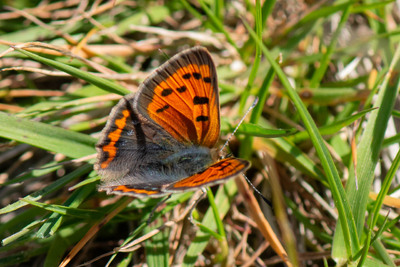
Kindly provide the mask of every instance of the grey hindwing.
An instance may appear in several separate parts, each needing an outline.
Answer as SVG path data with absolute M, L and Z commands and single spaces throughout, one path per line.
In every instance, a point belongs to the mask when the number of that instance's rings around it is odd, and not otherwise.
M 151 166 L 155 162 L 177 152 L 186 147 L 174 139 L 158 125 L 150 122 L 140 114 L 136 110 L 133 105 L 134 94 L 130 94 L 121 99 L 118 104 L 114 107 L 106 126 L 103 130 L 103 135 L 96 146 L 98 151 L 98 160 L 95 166 L 100 175 L 103 177 L 103 181 L 106 185 L 129 184 L 139 183 L 152 181 L 158 179 L 155 177 L 143 177 L 143 171 L 147 166 Z M 111 141 L 108 135 L 119 129 L 116 125 L 116 120 L 121 119 L 123 110 L 129 110 L 129 115 L 127 118 L 125 127 L 120 131 L 120 136 L 114 145 L 117 149 L 117 153 L 114 159 L 111 161 L 106 169 L 102 169 L 98 166 L 109 157 L 108 153 L 103 151 L 103 147 L 109 145 Z

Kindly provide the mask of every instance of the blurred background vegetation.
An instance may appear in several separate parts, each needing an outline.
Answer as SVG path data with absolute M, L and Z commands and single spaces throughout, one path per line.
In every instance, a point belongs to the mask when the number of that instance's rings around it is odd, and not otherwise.
M 139 266 L 147 264 L 151 266 L 233 266 L 396 266 L 400 264 L 399 197 L 398 111 L 399 67 L 399 4 L 394 1 L 311 1 L 278 0 L 262 1 L 182 0 L 160 1 L 17 1 L 0 1 L 0 239 L 0 266 L 9 266 L 71 266 Z M 95 144 L 112 108 L 123 95 L 134 91 L 150 72 L 178 52 L 197 45 L 205 46 L 210 52 L 217 66 L 220 90 L 222 140 L 229 134 L 257 95 L 260 102 L 240 128 L 231 148 L 233 154 L 253 161 L 247 176 L 273 205 L 273 210 L 255 194 L 258 202 L 252 200 L 253 193 L 240 178 L 209 190 L 193 211 L 194 224 L 186 220 L 191 206 L 199 194 L 191 192 L 176 194 L 155 212 L 151 224 L 147 223 L 150 213 L 160 200 L 109 196 L 96 190 L 99 178 L 93 169 Z

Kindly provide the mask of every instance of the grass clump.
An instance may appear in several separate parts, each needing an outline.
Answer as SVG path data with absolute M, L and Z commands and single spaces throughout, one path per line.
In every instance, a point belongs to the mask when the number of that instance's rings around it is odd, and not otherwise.
M 11 266 L 27 264 L 45 266 L 90 264 L 101 267 L 107 264 L 164 266 L 176 264 L 181 265 L 296 266 L 348 265 L 353 266 L 396 266 L 399 262 L 399 183 L 397 178 L 399 162 L 396 101 L 399 88 L 398 63 L 400 53 L 397 38 L 399 12 L 393 1 L 343 2 L 261 1 L 173 1 L 104 2 L 52 1 L 48 3 L 14 1 L 0 11 L 1 76 L 0 87 L 0 128 L 1 146 L 0 163 L 1 203 L 0 232 L 2 241 L 0 265 Z M 193 211 L 194 225 L 186 219 L 199 193 L 187 192 L 174 195 L 156 210 L 150 224 L 146 222 L 159 200 L 108 196 L 96 190 L 99 178 L 93 169 L 95 144 L 111 110 L 121 96 L 135 91 L 142 80 L 155 68 L 180 51 L 196 45 L 206 46 L 216 62 L 220 88 L 222 136 L 228 135 L 257 95 L 259 103 L 239 129 L 235 141 L 231 142 L 233 154 L 251 161 L 253 166 L 246 175 L 273 204 L 273 209 L 255 197 L 241 177 L 208 191 L 206 200 L 200 201 Z

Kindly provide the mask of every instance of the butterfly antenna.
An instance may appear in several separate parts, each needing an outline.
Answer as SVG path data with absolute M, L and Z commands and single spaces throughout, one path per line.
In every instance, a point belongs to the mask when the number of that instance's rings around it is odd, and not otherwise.
M 266 204 L 267 204 L 272 208 L 273 208 L 272 204 L 273 203 L 264 196 L 263 195 L 253 184 L 243 172 L 242 174 L 244 178 L 245 178 L 247 182 L 259 196 L 263 199 Z
M 238 124 L 234 130 L 229 136 L 227 140 L 220 150 L 220 152 L 228 145 L 231 139 L 234 135 L 238 129 L 239 127 L 243 122 L 245 118 L 252 109 L 257 105 L 259 99 L 260 98 L 256 97 L 253 103 L 249 108 L 241 119 Z
M 236 132 L 248 114 L 257 104 L 260 98 L 256 97 L 253 103 L 249 108 L 241 119 L 236 127 L 233 132 L 232 132 L 223 146 L 220 151 L 224 151 L 222 150 L 227 146 L 229 142 Z M 264 201 L 267 204 L 272 208 L 273 207 L 271 201 L 269 200 L 265 197 L 263 195 L 252 183 L 244 173 L 242 173 L 243 177 L 245 178 L 247 182 L 253 189 Z

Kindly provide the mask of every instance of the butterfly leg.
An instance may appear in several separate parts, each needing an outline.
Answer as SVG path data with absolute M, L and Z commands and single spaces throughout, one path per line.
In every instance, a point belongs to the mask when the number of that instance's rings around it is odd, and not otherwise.
M 170 194 L 167 196 L 162 200 L 158 203 L 157 204 L 152 210 L 150 214 L 148 219 L 147 220 L 147 224 L 150 224 L 153 217 L 156 211 L 159 207 L 165 203 L 171 198 L 172 194 Z

